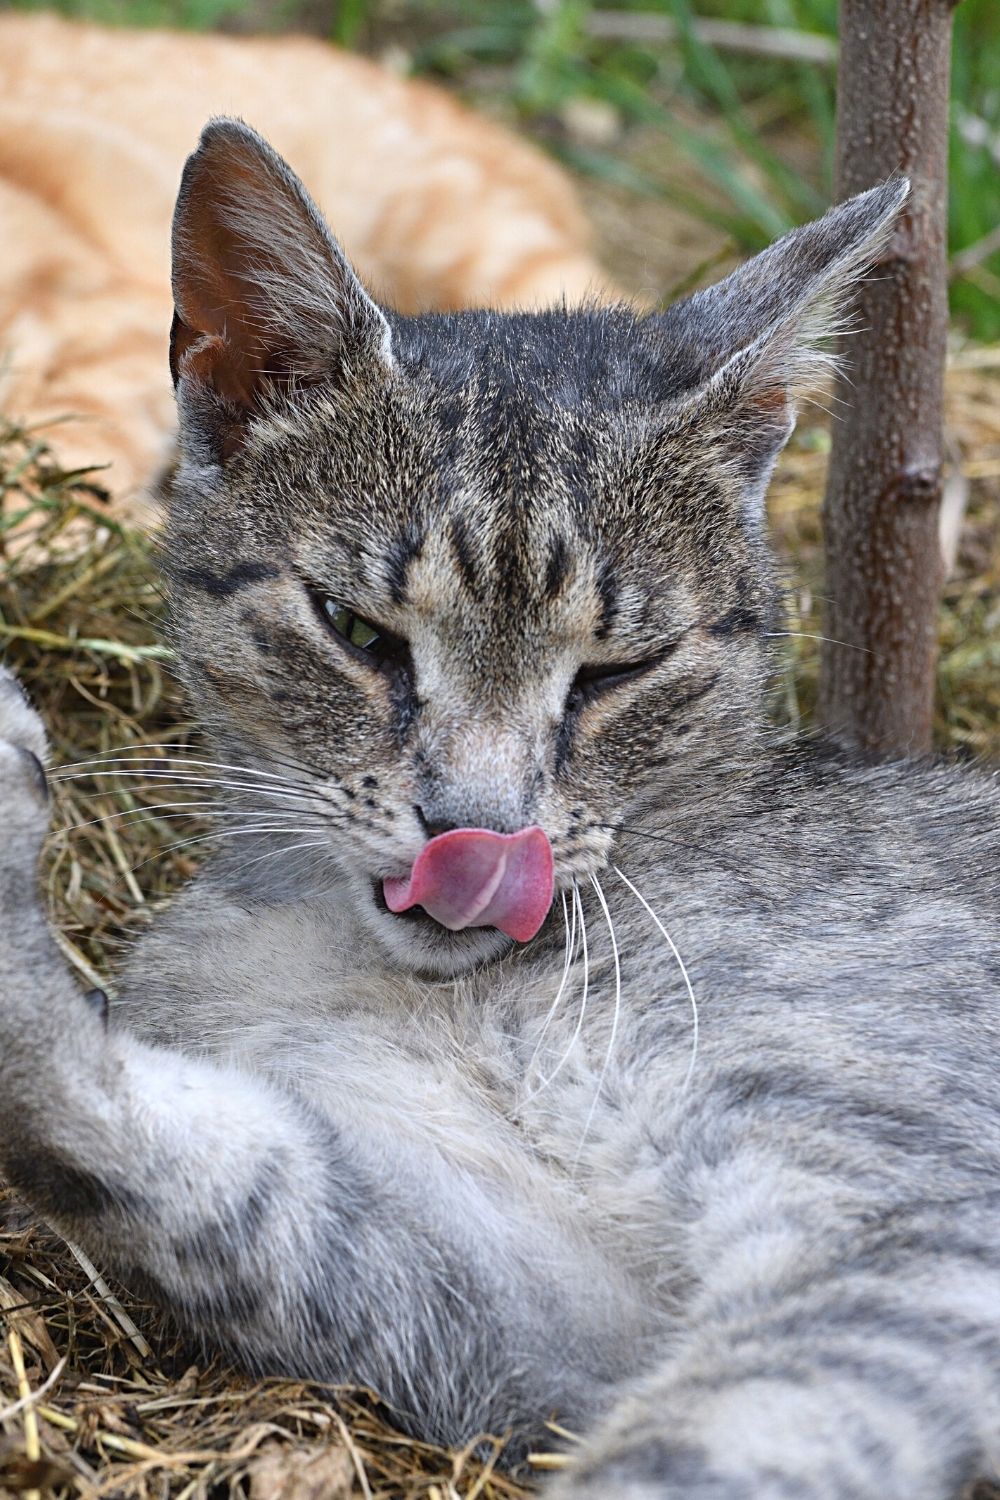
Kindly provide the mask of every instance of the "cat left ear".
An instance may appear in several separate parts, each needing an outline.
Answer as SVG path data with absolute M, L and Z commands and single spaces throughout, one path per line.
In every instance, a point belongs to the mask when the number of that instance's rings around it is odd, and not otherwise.
M 671 307 L 662 315 L 661 327 L 685 374 L 686 391 L 680 406 L 698 411 L 701 424 L 714 412 L 734 456 L 750 504 L 759 507 L 776 457 L 793 429 L 797 400 L 833 362 L 825 341 L 843 328 L 842 309 L 850 288 L 883 250 L 909 191 L 909 181 L 898 175 L 830 210 L 824 217 L 784 236 L 720 283 Z
M 185 164 L 172 227 L 174 312 L 169 363 L 175 386 L 193 388 L 199 429 L 222 460 L 239 450 L 250 418 L 276 400 L 335 378 L 351 360 L 375 359 L 384 367 L 391 365 L 391 338 L 386 318 L 364 290 L 301 182 L 264 140 L 239 120 L 215 119 L 204 129 L 198 147 Z

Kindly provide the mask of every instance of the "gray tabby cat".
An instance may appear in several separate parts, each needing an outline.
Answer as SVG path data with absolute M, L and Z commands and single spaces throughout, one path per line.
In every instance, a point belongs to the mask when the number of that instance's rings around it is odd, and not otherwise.
M 890 181 L 786 237 L 724 282 L 656 316 L 602 310 L 400 318 L 369 300 L 293 174 L 249 128 L 219 120 L 186 166 L 176 218 L 174 364 L 182 434 L 165 554 L 180 668 L 215 749 L 182 779 L 221 791 L 230 838 L 135 953 L 110 1025 L 66 974 L 40 909 L 33 871 L 47 823 L 42 726 L 9 676 L 0 686 L 0 1159 L 23 1195 L 107 1268 L 253 1370 L 370 1384 L 415 1434 L 450 1443 L 510 1428 L 515 1460 L 553 1414 L 588 1440 L 551 1492 L 562 1499 L 945 1500 L 1000 1463 L 1000 1052 L 997 787 L 986 775 L 908 764 L 867 767 L 774 737 L 764 712 L 779 594 L 763 534 L 763 494 L 832 305 L 885 244 L 906 185 Z

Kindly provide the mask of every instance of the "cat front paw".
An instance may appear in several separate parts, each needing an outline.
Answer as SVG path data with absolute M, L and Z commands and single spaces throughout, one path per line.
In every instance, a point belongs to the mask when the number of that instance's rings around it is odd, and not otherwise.
M 47 739 L 41 719 L 31 706 L 16 679 L 6 668 L 0 666 L 0 829 L 3 835 L 0 850 L 0 865 L 8 876 L 19 873 L 31 875 L 49 822 L 49 796 L 45 765 L 48 755 Z

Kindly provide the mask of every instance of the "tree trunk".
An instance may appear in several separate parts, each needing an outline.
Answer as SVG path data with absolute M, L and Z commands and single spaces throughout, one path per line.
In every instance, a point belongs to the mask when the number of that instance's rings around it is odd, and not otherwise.
M 925 751 L 931 743 L 938 596 L 943 572 L 938 535 L 938 515 L 942 486 L 942 405 L 947 324 L 946 217 L 949 66 L 952 11 L 951 0 L 841 0 L 836 189 L 838 200 L 868 187 L 901 168 L 911 179 L 912 192 L 904 215 L 878 266 L 860 289 L 855 320 L 860 331 L 845 341 L 845 367 L 837 383 L 838 404 L 824 514 L 828 605 L 825 635 L 847 645 L 824 642 L 819 713 L 830 728 L 866 751 L 904 753 Z

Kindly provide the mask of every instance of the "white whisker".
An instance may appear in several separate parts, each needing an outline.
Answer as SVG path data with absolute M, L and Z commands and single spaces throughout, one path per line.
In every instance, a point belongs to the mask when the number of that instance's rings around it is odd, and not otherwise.
M 160 780 L 178 787 L 202 787 L 251 793 L 256 796 L 300 802 L 320 802 L 326 800 L 319 791 L 310 792 L 268 787 L 209 777 L 189 776 L 170 771 L 160 771 L 145 769 L 143 775 L 151 780 L 135 786 L 119 788 L 130 793 L 145 789 L 150 790 Z M 79 780 L 121 777 L 124 773 L 118 771 L 75 773 L 68 776 L 53 775 L 52 781 L 62 783 Z
M 612 866 L 614 872 L 633 893 L 652 919 L 668 944 L 681 973 L 686 987 L 692 1014 L 692 1048 L 690 1062 L 681 1088 L 686 1090 L 690 1083 L 696 1061 L 699 1041 L 699 1020 L 697 1002 L 688 972 L 675 943 L 660 918 L 645 898 L 617 866 Z
M 574 882 L 573 888 L 575 909 L 579 914 L 584 974 L 580 1009 L 576 1025 L 568 1045 L 554 1070 L 547 1077 L 543 1076 L 540 1086 L 529 1094 L 523 1102 L 528 1103 L 549 1087 L 571 1055 L 582 1031 L 587 1007 L 589 984 L 589 960 L 585 921 L 578 885 Z
M 164 821 L 185 816 L 201 816 L 217 818 L 241 818 L 247 815 L 247 809 L 226 809 L 214 800 L 204 799 L 187 801 L 174 801 L 115 810 L 100 817 L 60 828 L 58 832 L 74 832 L 117 819 L 129 819 L 140 822 L 144 816 L 155 815 Z M 266 808 L 266 816 L 293 818 L 302 816 L 301 808 L 286 808 Z M 181 812 L 168 812 L 167 809 L 181 809 Z
M 764 633 L 766 638 L 776 638 L 791 637 L 807 639 L 833 644 L 868 654 L 875 655 L 869 648 L 828 637 L 822 634 L 796 631 L 776 631 Z
M 615 991 L 613 1015 L 609 1039 L 594 1095 L 573 1163 L 573 1172 L 575 1172 L 585 1145 L 603 1087 L 615 1044 L 621 1011 L 621 979 L 620 956 L 613 922 L 604 893 L 596 877 L 592 875 L 591 881 L 599 900 L 608 928 L 612 948 L 615 977 Z
M 57 767 L 55 774 L 59 775 L 65 771 L 81 771 L 84 775 L 86 766 L 116 766 L 125 768 L 134 767 L 141 769 L 148 767 L 154 771 L 160 771 L 162 767 L 155 762 L 174 759 L 181 773 L 187 767 L 230 771 L 245 776 L 250 776 L 278 782 L 283 785 L 291 784 L 288 777 L 250 767 L 186 757 L 161 757 L 149 752 L 129 756 L 99 755 L 87 760 L 70 763 Z M 172 768 L 164 764 L 162 770 L 167 771 Z
M 566 937 L 566 946 L 563 973 L 554 999 L 547 1014 L 526 1070 L 525 1077 L 530 1077 L 550 1024 L 558 1009 L 568 981 L 576 940 L 576 906 L 574 902 L 571 928 L 567 906 L 565 891 L 561 893 Z
M 265 859 L 289 854 L 301 850 L 323 848 L 330 848 L 327 840 L 321 840 L 286 846 L 276 850 L 271 850 L 246 862 L 248 867 Z
M 243 827 L 209 831 L 158 849 L 151 855 L 133 868 L 133 873 L 145 865 L 170 853 L 199 843 L 218 842 L 240 835 L 249 835 L 270 832 L 280 832 L 292 835 L 322 831 L 315 828 L 289 828 L 284 824 L 247 825 Z
M 188 753 L 193 748 L 180 742 L 126 744 L 109 748 L 88 759 L 62 765 L 59 770 L 72 770 L 103 762 L 120 761 L 127 763 L 132 760 L 151 759 L 176 760 L 182 765 L 190 764 L 234 771 L 277 780 L 287 779 L 275 773 L 241 765 L 198 759 Z M 311 776 L 316 773 L 308 765 L 295 759 L 267 752 L 273 763 Z M 167 752 L 180 751 L 176 756 Z

